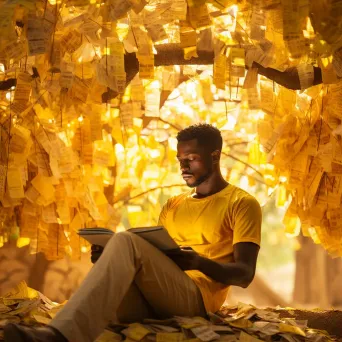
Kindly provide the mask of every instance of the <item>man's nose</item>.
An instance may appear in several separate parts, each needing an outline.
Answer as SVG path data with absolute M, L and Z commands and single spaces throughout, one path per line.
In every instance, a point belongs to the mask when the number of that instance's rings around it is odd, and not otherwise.
M 189 165 L 188 161 L 180 161 L 180 169 L 182 172 L 189 169 Z

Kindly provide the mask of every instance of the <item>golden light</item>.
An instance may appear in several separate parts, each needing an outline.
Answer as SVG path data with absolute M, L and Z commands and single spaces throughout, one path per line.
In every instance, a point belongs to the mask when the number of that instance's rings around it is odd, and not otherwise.
M 90 249 L 89 247 L 83 246 L 81 248 L 81 252 L 84 253 L 88 253 Z
M 239 184 L 240 187 L 245 190 L 248 190 L 249 186 L 248 177 L 244 175 L 242 176 L 241 176 Z
M 309 230 L 308 231 L 311 237 L 314 242 L 314 243 L 318 244 L 322 243 L 321 242 L 317 233 L 315 227 L 311 227 L 307 229 Z
M 128 205 L 127 208 L 128 212 L 131 213 L 141 212 L 142 209 L 141 206 L 135 205 Z
M 12 99 L 12 92 L 7 92 L 5 96 L 7 101 L 9 101 L 9 103 Z
M 125 148 L 119 143 L 118 142 L 115 146 L 115 151 L 116 155 L 121 154 L 125 152 Z
M 22 237 L 20 237 L 17 241 L 16 245 L 17 245 L 18 248 L 21 248 L 26 246 L 30 244 L 30 238 Z M 1 245 L 1 241 L 0 243 Z
M 287 182 L 287 177 L 285 176 L 280 176 L 279 179 L 280 182 L 285 183 Z
M 149 156 L 152 158 L 156 158 L 160 157 L 161 154 L 160 153 L 159 149 L 150 149 L 149 152 Z

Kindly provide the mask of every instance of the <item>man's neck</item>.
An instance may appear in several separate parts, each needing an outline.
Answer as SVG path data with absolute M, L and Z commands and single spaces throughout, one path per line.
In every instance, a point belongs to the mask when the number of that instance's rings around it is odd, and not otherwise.
M 220 173 L 213 173 L 211 176 L 197 187 L 196 186 L 195 192 L 193 195 L 194 198 L 204 198 L 214 194 L 224 189 L 228 184 L 228 183 L 223 177 Z

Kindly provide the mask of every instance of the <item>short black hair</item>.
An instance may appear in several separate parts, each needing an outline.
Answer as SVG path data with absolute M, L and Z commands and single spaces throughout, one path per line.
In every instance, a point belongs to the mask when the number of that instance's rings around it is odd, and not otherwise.
M 222 150 L 222 139 L 221 132 L 215 127 L 209 124 L 203 123 L 192 125 L 178 132 L 177 137 L 177 141 L 180 142 L 196 139 L 199 145 L 208 148 L 212 152 L 216 150 Z

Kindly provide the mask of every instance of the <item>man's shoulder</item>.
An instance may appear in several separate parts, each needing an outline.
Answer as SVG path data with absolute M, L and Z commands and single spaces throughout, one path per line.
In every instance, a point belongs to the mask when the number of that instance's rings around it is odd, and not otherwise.
M 229 184 L 222 195 L 229 197 L 230 196 L 234 198 L 235 199 L 246 198 L 250 197 L 254 198 L 251 194 L 239 187 L 230 183 Z
M 177 195 L 170 197 L 167 202 L 169 206 L 170 206 L 181 203 L 183 201 L 189 196 L 191 196 L 191 190 L 189 191 L 183 192 Z
M 235 186 L 236 185 L 228 184 L 231 188 L 229 192 L 227 192 L 227 196 L 231 197 L 230 198 L 232 206 L 250 205 L 257 204 L 255 205 L 260 205 L 256 198 L 248 192 L 239 187 Z

